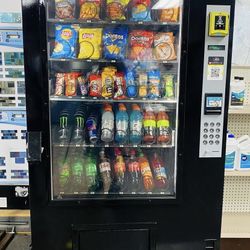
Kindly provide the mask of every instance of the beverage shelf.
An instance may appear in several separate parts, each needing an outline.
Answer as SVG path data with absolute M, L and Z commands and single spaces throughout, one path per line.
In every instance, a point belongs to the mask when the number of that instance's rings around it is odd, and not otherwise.
M 116 100 L 109 98 L 100 98 L 94 97 L 74 96 L 56 96 L 52 95 L 51 97 L 50 95 L 50 101 L 68 101 L 87 102 L 100 103 L 104 102 L 109 103 L 160 103 L 176 105 L 177 104 L 177 100 L 173 99 L 174 100 L 169 100 L 160 98 L 156 98 L 152 99 L 144 98 L 140 99 L 136 98 L 131 98 L 120 100 Z
M 157 26 L 175 26 L 179 27 L 180 23 L 172 22 L 165 22 L 147 21 L 125 21 L 99 20 L 89 20 L 71 19 L 62 19 L 51 18 L 47 19 L 47 22 L 52 23 L 56 23 L 75 24 L 85 25 L 89 24 L 106 25 L 132 25 Z
M 169 61 L 165 60 L 146 60 L 140 61 L 127 59 L 121 60 L 116 60 L 98 59 L 93 60 L 91 59 L 87 59 L 69 58 L 62 58 L 64 59 L 52 58 L 50 56 L 49 61 L 52 62 L 79 62 L 96 63 L 125 63 L 125 62 L 129 64 L 130 63 L 131 65 L 131 62 L 149 63 L 160 64 L 178 64 L 178 60 L 173 60 Z
M 174 148 L 174 144 L 173 143 L 171 144 L 115 144 L 117 143 L 107 144 L 102 143 L 100 144 L 90 144 L 84 143 L 80 144 L 72 143 L 53 143 L 53 147 L 64 147 L 83 148 Z

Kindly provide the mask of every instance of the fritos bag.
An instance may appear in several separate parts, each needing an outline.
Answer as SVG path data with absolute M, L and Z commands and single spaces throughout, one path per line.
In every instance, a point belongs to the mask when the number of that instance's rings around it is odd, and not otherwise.
M 81 28 L 79 31 L 79 37 L 80 51 L 78 57 L 80 59 L 99 59 L 101 55 L 101 51 L 102 33 L 102 28 Z
M 154 33 L 150 31 L 140 30 L 135 30 L 130 33 L 130 38 L 129 42 L 130 48 L 130 59 L 135 60 L 152 60 L 152 49 Z
M 163 33 L 159 33 L 155 34 L 154 39 L 154 56 L 156 60 L 174 60 L 177 58 L 176 55 L 174 44 L 175 38 L 172 32 L 161 32 Z
M 79 0 L 80 10 L 80 12 L 79 19 L 88 20 L 100 20 L 100 14 L 101 4 L 101 0 Z
M 75 0 L 55 0 L 55 14 L 56 12 L 55 18 L 65 19 L 68 18 L 74 18 L 75 10 Z

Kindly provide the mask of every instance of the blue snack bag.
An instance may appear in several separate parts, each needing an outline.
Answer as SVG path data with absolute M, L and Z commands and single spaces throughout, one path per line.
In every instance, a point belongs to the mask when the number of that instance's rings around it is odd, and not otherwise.
M 56 24 L 55 27 L 55 46 L 51 56 L 53 58 L 63 59 L 66 58 L 76 58 L 76 44 L 77 40 L 78 30 L 79 27 L 76 25 L 66 25 Z
M 137 96 L 137 92 L 138 92 L 137 86 L 135 78 L 135 74 L 134 70 L 130 69 L 129 68 L 126 72 L 125 78 L 126 82 L 126 85 L 127 95 L 129 98 L 133 98 Z
M 103 48 L 104 58 L 107 59 L 115 60 L 120 59 L 124 59 L 126 55 L 126 48 L 128 37 L 128 28 L 126 27 L 115 27 L 113 28 L 107 28 L 104 30 L 103 39 Z
M 161 96 L 161 88 L 160 83 L 161 75 L 159 70 L 152 70 L 148 72 L 148 98 L 152 99 L 155 98 L 160 98 Z
M 135 21 L 151 21 L 151 0 L 132 0 L 132 20 Z

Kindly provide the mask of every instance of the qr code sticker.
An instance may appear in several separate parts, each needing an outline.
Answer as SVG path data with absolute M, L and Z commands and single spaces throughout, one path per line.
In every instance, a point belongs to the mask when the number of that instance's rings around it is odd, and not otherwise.
M 207 79 L 210 80 L 214 81 L 223 80 L 224 72 L 223 74 L 224 70 L 224 66 L 222 65 L 209 65 L 208 68 L 208 74 Z
M 219 78 L 221 73 L 220 72 L 221 69 L 219 68 L 212 68 L 211 71 L 211 78 Z

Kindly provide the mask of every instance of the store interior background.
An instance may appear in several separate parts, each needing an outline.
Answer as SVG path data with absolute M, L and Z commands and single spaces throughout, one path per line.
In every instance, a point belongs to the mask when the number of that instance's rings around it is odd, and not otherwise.
M 248 171 L 225 171 L 224 203 L 223 208 L 222 235 L 222 250 L 250 250 L 250 170 Z M 232 69 L 232 79 L 236 76 L 244 77 L 246 85 L 245 101 L 242 109 L 234 109 L 230 108 L 228 120 L 228 130 L 238 138 L 244 135 L 250 135 L 250 50 L 250 46 L 249 42 L 250 38 L 250 26 L 244 22 L 250 18 L 250 0 L 236 0 L 236 8 L 235 23 L 233 56 Z M 29 232 L 29 210 L 8 210 L 0 210 L 0 230 L 6 229 L 11 230 L 11 226 L 7 225 L 6 221 L 25 221 L 23 225 L 17 227 L 17 231 L 22 234 L 16 236 L 7 248 L 8 250 L 17 249 L 30 249 L 28 248 L 30 241 Z M 20 5 L 21 0 L 12 0 L 12 4 Z M 0 99 L 6 98 L 8 95 L 0 93 Z M 0 121 L 0 130 L 3 129 L 4 124 Z M 5 203 L 0 200 L 0 206 L 5 207 Z M 3 10 L 5 3 L 0 8 L 0 13 Z M 0 113 L 5 109 L 0 106 Z M 0 150 L 3 145 L 0 140 Z M 18 104 L 16 104 L 15 109 L 18 109 Z M 2 185 L 0 178 L 0 185 Z

